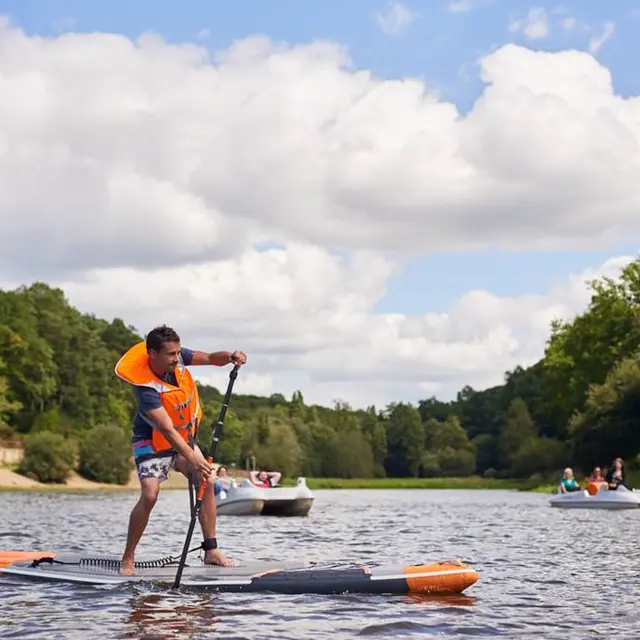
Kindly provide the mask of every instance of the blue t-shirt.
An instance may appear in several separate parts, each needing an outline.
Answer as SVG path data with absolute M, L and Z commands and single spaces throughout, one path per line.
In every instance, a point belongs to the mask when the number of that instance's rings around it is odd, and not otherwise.
M 154 450 L 151 442 L 153 427 L 153 422 L 143 415 L 147 412 L 162 406 L 159 392 L 152 388 L 132 385 L 137 404 L 137 411 L 133 419 L 132 436 L 133 455 L 137 461 L 147 458 L 155 457 L 159 455 L 165 456 L 172 455 L 171 451 L 158 455 Z M 193 359 L 193 350 L 183 347 L 180 352 L 184 366 L 190 366 Z M 172 371 L 159 378 L 172 385 L 178 384 L 175 375 Z

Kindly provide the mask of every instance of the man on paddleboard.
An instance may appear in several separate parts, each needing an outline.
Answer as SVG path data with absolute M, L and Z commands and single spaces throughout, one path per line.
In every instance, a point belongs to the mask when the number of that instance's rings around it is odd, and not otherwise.
M 132 386 L 137 404 L 132 431 L 132 448 L 137 472 L 141 487 L 141 495 L 130 515 L 126 546 L 121 560 L 121 573 L 129 575 L 135 573 L 134 562 L 135 550 L 143 534 L 160 491 L 160 486 L 172 468 L 188 476 L 190 471 L 194 472 L 196 485 L 206 481 L 207 487 L 199 516 L 204 541 L 205 563 L 231 567 L 233 563 L 218 549 L 216 535 L 216 506 L 212 481 L 212 468 L 193 439 L 202 416 L 197 387 L 187 367 L 201 365 L 224 366 L 230 364 L 241 366 L 246 362 L 246 354 L 240 351 L 221 351 L 209 353 L 182 347 L 177 333 L 165 325 L 154 329 L 147 335 L 146 340 L 135 345 L 124 354 L 115 366 L 115 373 Z

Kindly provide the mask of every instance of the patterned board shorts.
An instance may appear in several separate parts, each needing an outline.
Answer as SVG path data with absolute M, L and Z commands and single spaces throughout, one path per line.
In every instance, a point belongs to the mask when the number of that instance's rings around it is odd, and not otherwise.
M 152 478 L 156 478 L 160 480 L 160 482 L 166 481 L 170 470 L 175 468 L 175 463 L 177 458 L 177 454 L 174 455 L 164 456 L 143 460 L 136 463 L 136 468 L 139 479 Z

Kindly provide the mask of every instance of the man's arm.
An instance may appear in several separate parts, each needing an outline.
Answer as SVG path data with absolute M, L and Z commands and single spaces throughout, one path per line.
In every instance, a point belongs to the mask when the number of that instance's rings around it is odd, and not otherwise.
M 226 351 L 219 351 L 210 353 L 196 350 L 194 350 L 191 365 L 204 365 L 223 366 L 232 363 L 232 357 L 231 359 L 232 352 Z
M 272 480 L 273 481 L 273 485 L 277 485 L 279 482 L 281 478 L 281 472 L 269 472 L 268 475 Z
M 226 351 L 206 352 L 195 350 L 193 350 L 190 365 L 203 365 L 224 366 L 233 363 L 241 365 L 246 362 L 246 355 L 240 351 Z
M 196 453 L 179 434 L 173 425 L 174 424 L 163 406 L 146 411 L 145 414 L 148 418 L 153 421 L 157 428 L 171 444 L 174 450 L 188 461 L 195 464 L 199 458 Z

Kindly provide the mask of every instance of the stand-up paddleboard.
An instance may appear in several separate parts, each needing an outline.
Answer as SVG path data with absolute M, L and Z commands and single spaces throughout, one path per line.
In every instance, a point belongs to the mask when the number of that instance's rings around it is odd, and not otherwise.
M 398 594 L 416 593 L 435 594 L 459 594 L 479 580 L 477 572 L 463 564 L 448 562 L 409 566 L 387 566 L 366 568 L 362 566 L 324 567 L 306 563 L 238 562 L 235 567 L 226 568 L 199 563 L 185 564 L 181 586 L 232 592 L 270 592 L 288 594 L 334 594 L 345 593 Z M 86 555 L 73 553 L 0 552 L 0 573 L 42 581 L 54 581 L 98 585 L 115 585 L 136 582 L 149 582 L 172 585 L 180 559 L 171 557 L 136 562 L 136 575 L 121 575 L 119 558 Z

